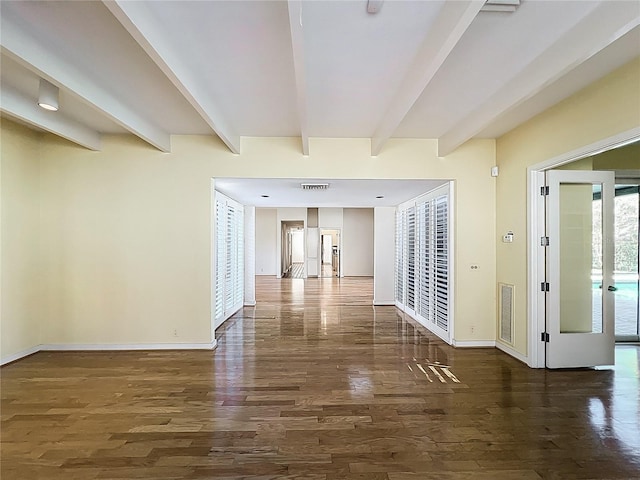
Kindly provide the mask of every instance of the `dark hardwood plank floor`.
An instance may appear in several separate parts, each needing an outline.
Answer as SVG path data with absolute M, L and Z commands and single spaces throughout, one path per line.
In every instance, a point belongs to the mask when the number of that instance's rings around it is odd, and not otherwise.
M 359 479 L 374 480 L 457 479 L 640 479 L 639 347 L 618 347 L 615 370 L 534 371 L 496 349 L 453 349 L 390 307 L 371 307 L 371 279 L 284 279 L 257 277 L 257 307 L 244 309 L 218 330 L 219 348 L 215 351 L 80 352 L 42 352 L 2 368 L 1 479 L 297 479 L 316 480 Z

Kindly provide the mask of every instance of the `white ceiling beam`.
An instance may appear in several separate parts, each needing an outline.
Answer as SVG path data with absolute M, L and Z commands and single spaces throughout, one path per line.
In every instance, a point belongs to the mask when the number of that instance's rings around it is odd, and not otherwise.
M 27 68 L 58 86 L 70 91 L 101 112 L 116 123 L 155 147 L 164 152 L 170 152 L 170 135 L 140 115 L 113 95 L 98 85 L 94 79 L 89 77 L 74 65 L 66 60 L 52 49 L 47 47 L 45 42 L 38 41 L 33 35 L 26 32 L 20 27 L 18 22 L 10 17 L 10 11 L 3 9 L 2 34 L 0 42 L 4 52 Z
M 3 84 L 0 94 L 0 110 L 5 113 L 26 123 L 52 133 L 91 150 L 98 152 L 101 148 L 101 137 L 100 133 L 91 129 L 80 123 L 65 116 L 60 111 L 56 112 L 47 111 L 38 106 L 36 98 L 28 98 L 23 94 Z
M 304 40 L 304 34 L 302 22 L 302 0 L 288 0 L 288 6 L 289 16 L 295 76 L 297 105 L 301 134 L 302 146 L 303 154 L 309 156 L 308 118 L 305 63 Z
M 618 2 L 609 4 L 603 3 L 506 83 L 495 93 L 463 119 L 451 130 L 438 139 L 438 155 L 442 157 L 447 155 L 482 131 L 500 116 L 515 108 L 547 87 L 640 24 L 640 16 L 637 2 Z
M 371 156 L 377 156 L 386 142 L 392 135 L 431 81 L 470 25 L 484 4 L 484 0 L 466 0 L 462 1 L 444 1 L 439 14 L 421 45 L 412 64 L 374 133 L 372 139 Z
M 171 46 L 167 34 L 156 26 L 153 22 L 153 17 L 149 14 L 147 2 L 138 2 L 114 0 L 103 0 L 104 4 L 115 17 L 198 113 L 209 126 L 233 153 L 239 154 L 241 145 L 240 136 L 235 133 L 211 98 L 206 86 L 186 67 L 181 59 L 181 54 Z

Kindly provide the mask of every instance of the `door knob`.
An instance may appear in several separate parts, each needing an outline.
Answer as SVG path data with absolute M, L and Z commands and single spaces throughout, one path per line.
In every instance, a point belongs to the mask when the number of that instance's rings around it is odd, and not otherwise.
M 617 291 L 617 287 L 613 286 L 608 286 L 607 290 L 610 291 Z

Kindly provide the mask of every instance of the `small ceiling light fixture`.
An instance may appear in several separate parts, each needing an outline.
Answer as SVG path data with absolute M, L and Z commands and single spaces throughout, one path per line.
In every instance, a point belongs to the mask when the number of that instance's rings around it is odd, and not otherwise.
M 384 0 L 368 0 L 367 5 L 367 12 L 370 14 L 375 14 L 379 12 L 382 7 Z
M 520 0 L 486 0 L 484 5 L 481 9 L 482 12 L 500 12 L 513 13 L 520 6 L 521 2 Z
M 379 195 L 374 198 L 378 199 L 383 199 L 384 197 L 383 195 Z
M 269 195 L 266 195 L 264 194 L 260 196 L 263 198 L 269 198 Z
M 44 79 L 40 79 L 39 92 L 38 105 L 42 108 L 51 111 L 57 111 L 59 107 L 58 99 L 59 91 L 58 87 L 52 84 Z

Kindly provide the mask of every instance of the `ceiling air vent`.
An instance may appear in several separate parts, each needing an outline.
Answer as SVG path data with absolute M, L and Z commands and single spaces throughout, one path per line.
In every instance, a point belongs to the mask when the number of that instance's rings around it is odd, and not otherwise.
M 520 5 L 522 0 L 487 0 L 484 5 L 481 9 L 481 11 L 486 12 L 503 12 L 510 13 L 515 12 Z
M 301 183 L 301 188 L 304 190 L 325 190 L 329 187 L 329 183 Z

